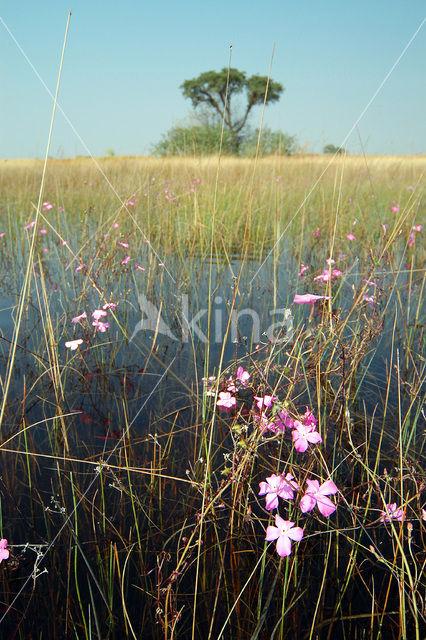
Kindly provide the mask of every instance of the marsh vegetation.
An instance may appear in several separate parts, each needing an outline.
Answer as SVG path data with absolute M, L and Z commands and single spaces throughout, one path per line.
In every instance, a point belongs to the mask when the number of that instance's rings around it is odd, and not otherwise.
M 0 161 L 1 350 L 0 531 L 3 542 L 1 554 L 1 624 L 4 638 L 267 639 L 422 638 L 425 622 L 425 573 L 424 306 L 424 157 L 344 157 L 303 156 L 250 159 L 218 158 L 120 158 L 49 160 L 41 194 L 42 161 Z

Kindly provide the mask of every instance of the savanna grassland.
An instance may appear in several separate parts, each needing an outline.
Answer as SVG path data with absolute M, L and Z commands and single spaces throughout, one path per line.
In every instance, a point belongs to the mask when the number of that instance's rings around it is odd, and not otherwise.
M 426 623 L 425 508 L 424 193 L 426 157 L 293 156 L 251 159 L 213 158 L 80 158 L 48 161 L 44 174 L 42 160 L 0 160 L 0 379 L 2 398 L 0 421 L 0 627 L 5 638 L 270 639 L 422 639 Z

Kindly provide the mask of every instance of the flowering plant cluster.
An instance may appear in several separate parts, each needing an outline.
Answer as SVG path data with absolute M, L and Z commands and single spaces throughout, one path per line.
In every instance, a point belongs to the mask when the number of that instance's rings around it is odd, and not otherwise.
M 307 406 L 305 414 L 298 419 L 292 419 L 285 408 L 278 411 L 270 422 L 262 413 L 263 425 L 262 429 L 284 434 L 286 428 L 291 430 L 293 445 L 296 451 L 303 453 L 307 451 L 310 444 L 314 445 L 323 441 L 317 430 L 317 421 L 311 410 Z M 268 511 L 279 508 L 279 497 L 283 500 L 292 501 L 302 493 L 302 489 L 292 474 L 283 472 L 281 475 L 273 474 L 260 483 L 259 496 L 265 496 L 265 506 Z M 317 480 L 306 477 L 306 489 L 299 501 L 299 508 L 303 514 L 312 510 L 316 507 L 323 516 L 328 517 L 336 511 L 336 506 L 327 496 L 337 494 L 338 488 L 330 478 L 321 485 Z M 280 556 L 288 556 L 291 552 L 291 540 L 299 541 L 303 538 L 304 530 L 300 527 L 296 527 L 294 522 L 284 519 L 277 513 L 275 517 L 275 526 L 269 525 L 266 530 L 266 541 L 277 541 L 276 548 Z M 258 408 L 263 407 L 262 399 L 258 397 Z
M 104 319 L 107 315 L 108 309 L 115 310 L 117 306 L 117 304 L 113 302 L 108 303 L 104 304 L 102 309 L 96 309 L 91 313 L 92 321 L 92 326 L 95 327 L 95 331 L 105 333 L 110 326 L 109 322 L 105 321 Z M 79 338 L 65 342 L 65 347 L 74 351 L 84 342 L 83 339 Z M 84 320 L 88 319 L 88 314 L 84 311 L 83 313 L 72 318 L 71 322 L 76 325 L 79 324 Z
M 265 435 L 269 432 L 275 435 L 284 435 L 286 431 L 290 432 L 294 449 L 302 454 L 307 451 L 310 445 L 322 443 L 322 438 L 317 429 L 318 422 L 310 408 L 306 407 L 305 413 L 296 418 L 291 416 L 288 410 L 278 402 L 278 398 L 272 395 L 253 395 L 254 420 L 261 434 Z M 291 473 L 284 473 L 280 475 L 273 474 L 260 483 L 259 495 L 265 496 L 266 509 L 270 511 L 279 507 L 279 499 L 290 501 L 301 495 L 302 489 Z M 307 478 L 304 494 L 300 497 L 299 506 L 302 513 L 307 513 L 316 507 L 323 516 L 328 517 L 336 511 L 336 506 L 327 496 L 338 493 L 338 488 L 330 478 L 320 486 L 318 480 Z M 276 513 L 275 526 L 269 525 L 266 530 L 266 541 L 277 540 L 277 551 L 280 556 L 288 556 L 291 552 L 291 540 L 300 541 L 305 533 L 301 527 L 296 527 L 294 522 L 286 520 Z M 240 366 L 234 378 L 228 378 L 225 383 L 225 390 L 219 392 L 216 404 L 221 411 L 229 411 L 237 406 L 237 393 L 248 386 L 251 375 Z

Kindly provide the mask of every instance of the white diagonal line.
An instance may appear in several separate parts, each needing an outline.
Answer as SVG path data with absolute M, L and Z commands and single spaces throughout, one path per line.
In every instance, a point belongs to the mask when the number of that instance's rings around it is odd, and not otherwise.
M 339 147 L 343 147 L 348 139 L 363 117 L 393 72 L 420 31 L 426 21 L 426 16 L 420 24 L 388 71 L 376 90 L 365 106 L 356 120 L 344 138 Z M 270 250 L 254 275 L 250 281 L 249 286 L 251 286 L 254 280 L 286 232 L 290 225 L 297 216 L 328 169 L 334 160 L 338 152 L 336 152 L 318 178 L 294 214 L 285 227 L 285 228 Z
M 163 260 L 152 246 L 149 239 L 141 228 L 133 215 L 108 178 L 84 141 L 62 108 L 59 103 L 56 104 L 57 108 L 61 113 L 69 126 L 90 157 L 110 188 L 121 204 L 126 210 L 129 216 L 148 244 L 151 250 L 159 261 L 164 263 L 164 268 L 174 283 L 176 283 L 176 281 L 167 268 Z M 54 100 L 54 96 L 33 64 L 1 16 L 0 17 L 0 21 L 26 61 L 33 71 L 51 98 Z

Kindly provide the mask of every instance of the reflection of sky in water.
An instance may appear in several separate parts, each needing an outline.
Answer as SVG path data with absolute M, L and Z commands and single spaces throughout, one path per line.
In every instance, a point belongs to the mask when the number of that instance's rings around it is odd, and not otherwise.
M 307 322 L 311 309 L 309 305 L 291 305 L 294 294 L 312 291 L 305 278 L 297 278 L 297 265 L 288 250 L 275 265 L 272 255 L 262 267 L 255 259 L 246 263 L 237 289 L 238 259 L 230 259 L 219 265 L 191 259 L 191 269 L 185 272 L 179 264 L 169 260 L 167 266 L 176 283 L 158 267 L 155 279 L 148 286 L 145 275 L 125 282 L 98 279 L 98 287 L 108 292 L 107 299 L 119 302 L 116 314 L 128 339 L 109 312 L 108 320 L 112 326 L 107 333 L 93 333 L 90 315 L 92 310 L 101 306 L 99 294 L 87 286 L 84 299 L 78 302 L 78 293 L 68 280 L 51 270 L 47 282 L 50 314 L 59 345 L 59 366 L 70 363 L 63 378 L 65 389 L 64 413 L 70 410 L 83 411 L 74 420 L 81 438 L 101 441 L 106 432 L 120 432 L 123 390 L 125 386 L 128 417 L 130 421 L 139 412 L 133 428 L 138 432 L 145 432 L 149 422 L 190 404 L 190 395 L 201 390 L 201 379 L 205 374 L 212 375 L 217 371 L 223 348 L 223 367 L 231 365 L 236 355 L 241 358 L 259 342 L 266 343 L 271 335 L 271 326 L 283 320 L 283 310 L 291 306 L 295 327 Z M 9 396 L 8 432 L 15 428 L 11 416 L 20 404 L 24 387 L 26 391 L 26 420 L 33 422 L 54 415 L 54 395 L 48 372 L 47 353 L 36 291 L 33 283 L 19 338 L 15 368 Z M 392 327 L 395 305 L 391 300 L 384 331 L 369 349 L 365 362 L 370 364 L 357 395 L 358 406 L 365 404 L 368 415 L 382 401 L 388 375 Z M 0 369 L 3 378 L 13 332 L 12 310 L 17 297 L 4 295 L 0 301 L 1 355 Z M 353 285 L 357 286 L 361 278 L 356 259 L 351 269 L 346 263 L 345 275 L 333 284 L 333 294 L 341 307 L 349 309 L 353 301 Z M 239 345 L 235 345 L 235 324 L 224 346 L 223 341 L 235 292 L 234 313 L 238 314 Z M 85 341 L 79 352 L 66 351 L 64 342 L 81 336 Z M 71 325 L 71 318 L 85 309 L 90 319 L 80 325 Z M 208 312 L 209 294 L 211 309 L 210 340 L 207 365 L 206 337 L 209 333 Z M 392 276 L 376 277 L 384 288 L 392 284 Z M 398 286 L 405 284 L 405 276 L 399 276 Z M 395 393 L 390 395 L 390 406 L 394 405 Z M 150 354 L 156 327 L 154 351 Z M 325 291 L 320 286 L 316 285 L 315 292 Z M 400 288 L 402 299 L 407 294 Z M 168 374 L 161 378 L 169 366 Z

